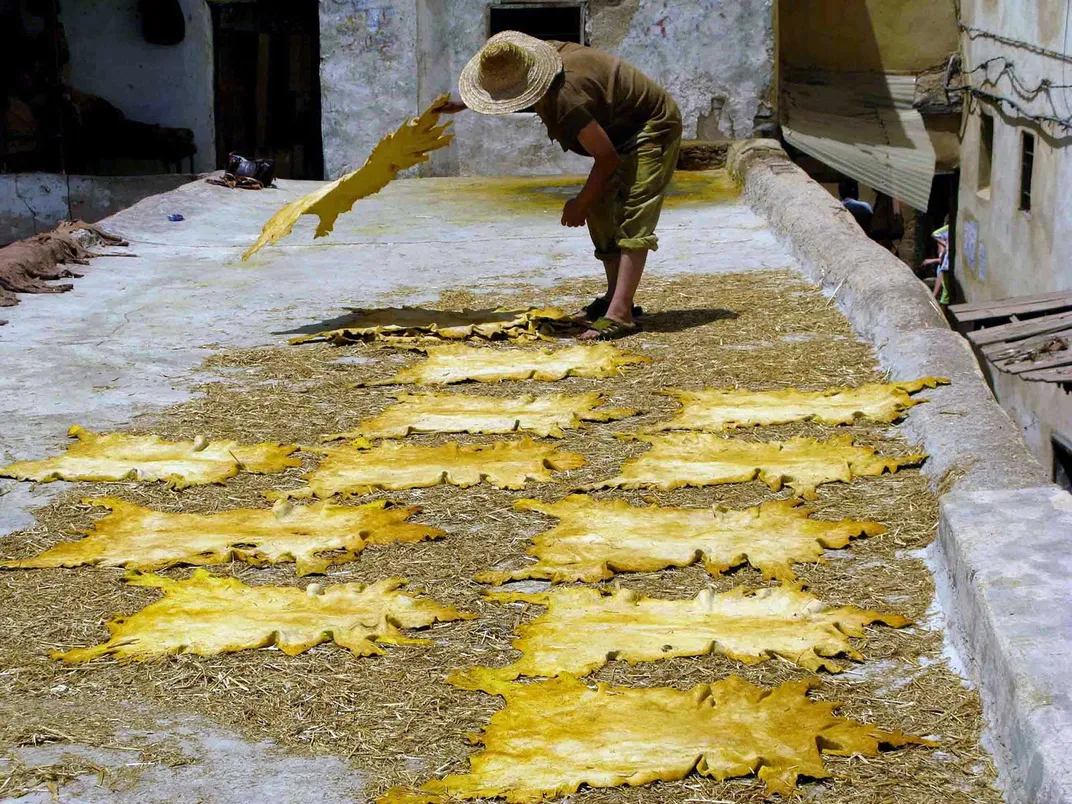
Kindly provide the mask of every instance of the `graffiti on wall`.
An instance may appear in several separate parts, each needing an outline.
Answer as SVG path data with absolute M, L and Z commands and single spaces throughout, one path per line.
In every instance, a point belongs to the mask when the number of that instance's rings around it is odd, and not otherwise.
M 361 52 L 374 52 L 385 57 L 397 39 L 392 25 L 397 14 L 396 7 L 383 4 L 383 0 L 353 0 L 351 13 L 347 15 L 339 27 L 339 31 L 351 47 Z
M 963 230 L 962 256 L 970 269 L 975 272 L 976 262 L 976 255 L 978 244 L 978 223 L 973 220 L 968 220 L 964 223 Z

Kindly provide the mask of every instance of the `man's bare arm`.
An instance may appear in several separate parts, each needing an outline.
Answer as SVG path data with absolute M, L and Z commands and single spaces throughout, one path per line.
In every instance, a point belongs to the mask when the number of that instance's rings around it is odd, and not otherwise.
M 456 114 L 469 109 L 464 102 L 460 100 L 456 100 L 452 97 L 449 98 L 435 110 L 444 114 Z
M 594 159 L 594 163 L 584 187 L 578 195 L 566 203 L 563 213 L 562 221 L 563 225 L 574 227 L 583 225 L 593 204 L 603 195 L 607 185 L 620 164 L 620 157 L 605 130 L 599 123 L 593 120 L 582 129 L 578 137 L 580 143 Z

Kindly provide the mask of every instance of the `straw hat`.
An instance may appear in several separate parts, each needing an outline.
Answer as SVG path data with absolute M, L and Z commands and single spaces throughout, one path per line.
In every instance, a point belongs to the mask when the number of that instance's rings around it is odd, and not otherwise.
M 562 60 L 557 50 L 546 42 L 516 31 L 504 31 L 492 37 L 463 70 L 459 80 L 459 92 L 467 107 L 479 113 L 495 115 L 516 112 L 532 105 L 545 94 L 562 68 Z

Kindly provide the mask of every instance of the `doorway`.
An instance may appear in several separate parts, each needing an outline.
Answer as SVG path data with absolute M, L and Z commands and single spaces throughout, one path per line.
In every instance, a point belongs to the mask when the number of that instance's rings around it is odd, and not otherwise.
M 248 158 L 272 159 L 279 178 L 322 180 L 323 159 L 319 70 L 319 17 L 317 0 L 250 0 L 211 3 L 215 54 L 216 167 L 224 168 L 232 151 Z

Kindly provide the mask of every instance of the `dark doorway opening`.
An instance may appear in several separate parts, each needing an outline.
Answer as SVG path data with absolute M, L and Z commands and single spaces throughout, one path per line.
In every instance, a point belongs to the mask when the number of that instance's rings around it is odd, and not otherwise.
M 518 31 L 543 40 L 554 40 L 584 44 L 584 3 L 536 4 L 526 4 L 504 4 L 491 6 L 489 10 L 489 36 L 508 30 Z
M 319 71 L 319 21 L 317 0 L 260 0 L 212 4 L 215 62 L 216 164 L 223 169 L 231 151 L 250 158 L 273 159 L 279 178 L 323 179 L 323 160 Z
M 1066 440 L 1059 435 L 1055 435 L 1052 440 L 1054 479 L 1055 484 L 1067 490 L 1072 492 L 1072 442 Z

